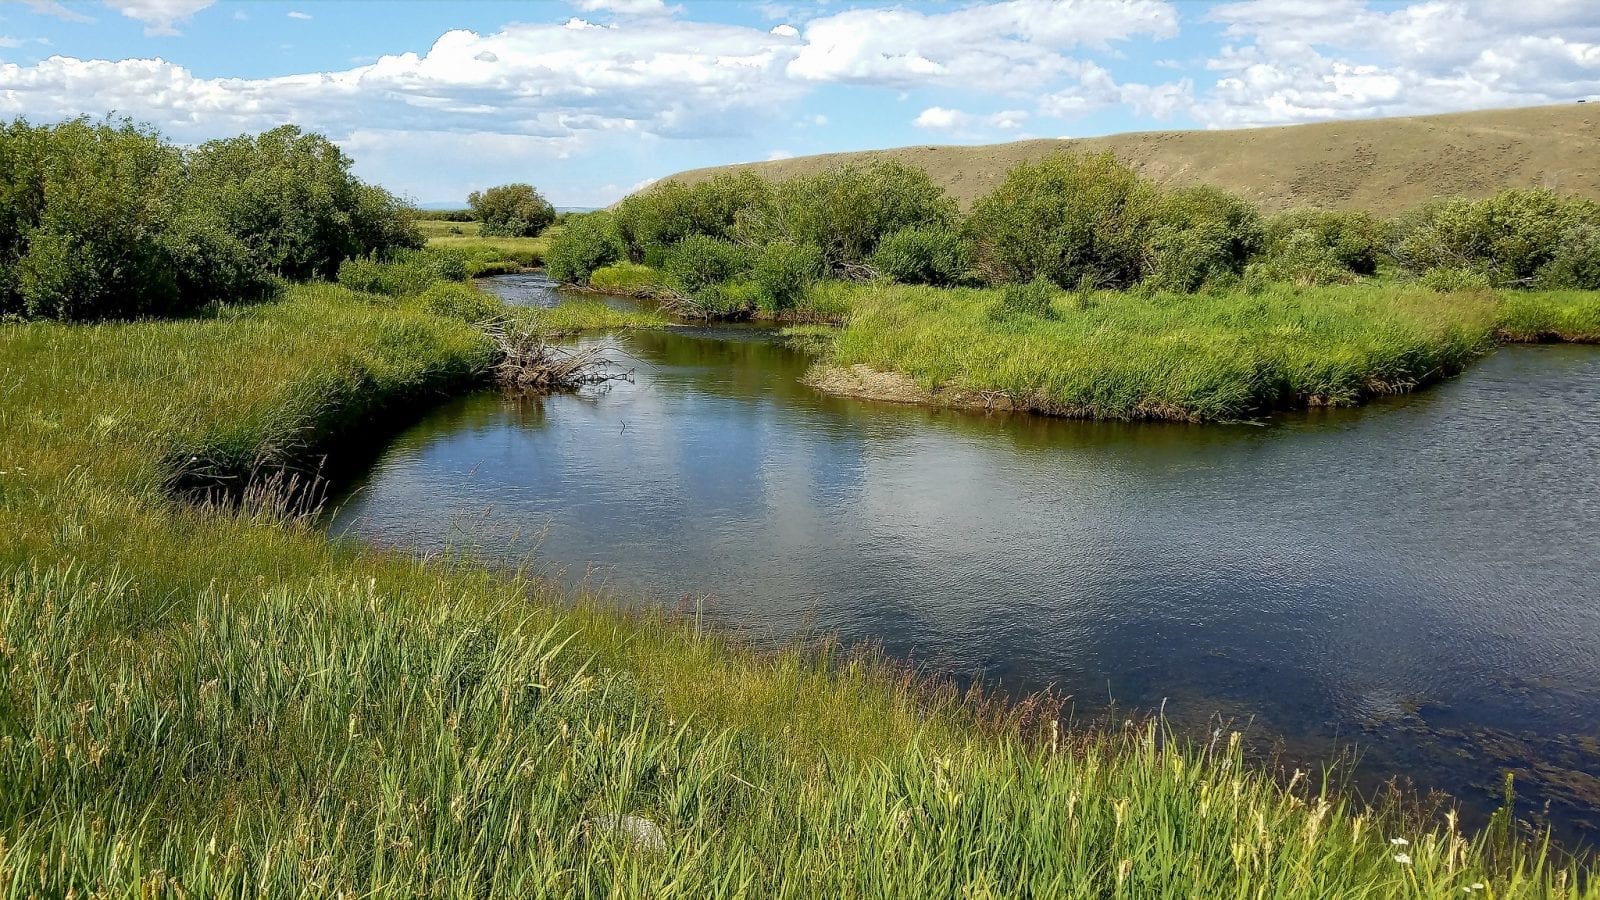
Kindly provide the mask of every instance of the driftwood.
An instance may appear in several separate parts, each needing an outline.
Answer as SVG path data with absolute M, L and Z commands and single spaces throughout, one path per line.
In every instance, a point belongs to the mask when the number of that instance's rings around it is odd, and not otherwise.
M 554 345 L 545 333 L 503 320 L 485 325 L 485 331 L 498 347 L 501 358 L 494 368 L 495 377 L 503 386 L 521 390 L 571 390 L 590 385 L 599 385 L 617 381 L 633 382 L 633 370 L 624 368 L 610 357 L 617 351 L 608 346 L 566 348 Z

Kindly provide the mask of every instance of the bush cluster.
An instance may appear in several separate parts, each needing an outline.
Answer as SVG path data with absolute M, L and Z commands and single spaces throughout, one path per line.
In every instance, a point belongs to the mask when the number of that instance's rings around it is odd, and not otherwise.
M 474 191 L 467 197 L 472 217 L 480 222 L 480 235 L 493 237 L 535 237 L 555 221 L 556 213 L 553 206 L 532 186 L 523 182 L 492 187 L 482 192 Z
M 350 175 L 350 160 L 331 142 L 288 125 L 260 135 L 210 142 L 187 152 L 165 141 L 156 132 L 124 120 L 97 123 L 83 118 L 38 127 L 18 118 L 0 129 L 0 314 L 74 321 L 183 314 L 213 302 L 258 298 L 273 291 L 278 280 L 334 276 L 345 257 L 388 253 L 423 244 L 408 211 L 391 195 Z
M 668 182 L 626 198 L 613 211 L 592 214 L 552 242 L 552 274 L 562 280 L 583 282 L 594 268 L 618 261 L 646 267 L 700 311 L 735 315 L 792 308 L 821 280 L 882 278 L 907 284 L 1024 286 L 1001 310 L 1048 314 L 1044 285 L 1081 292 L 1104 288 L 1190 293 L 1242 283 L 1253 289 L 1275 281 L 1307 286 L 1352 282 L 1390 265 L 1432 284 L 1600 288 L 1600 205 L 1537 190 L 1509 191 L 1485 200 L 1441 202 L 1390 223 L 1365 213 L 1304 209 L 1265 218 L 1246 200 L 1210 186 L 1164 190 L 1111 156 L 1059 154 L 1016 167 L 963 218 L 952 200 L 923 171 L 894 162 L 850 165 L 773 184 L 750 172 L 720 175 L 695 185 Z
M 398 251 L 385 260 L 375 256 L 358 257 L 344 261 L 339 268 L 337 279 L 339 283 L 353 290 L 399 298 L 419 295 L 437 282 L 460 282 L 469 277 L 468 256 L 457 250 L 423 249 Z
M 1600 203 L 1561 196 L 1549 190 L 1509 190 L 1481 200 L 1454 199 L 1426 206 L 1396 221 L 1390 250 L 1396 262 L 1405 270 L 1418 276 L 1440 271 L 1474 272 L 1495 286 L 1600 289 Z

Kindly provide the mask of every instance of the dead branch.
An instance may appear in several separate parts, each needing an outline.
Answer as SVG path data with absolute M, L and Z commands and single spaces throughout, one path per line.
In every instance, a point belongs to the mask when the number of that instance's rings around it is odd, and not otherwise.
M 495 377 L 503 385 L 514 389 L 543 391 L 566 390 L 618 381 L 633 382 L 633 369 L 625 369 L 610 357 L 617 351 L 607 345 L 570 348 L 553 345 L 546 333 L 504 320 L 485 325 L 486 334 L 496 343 L 500 357 L 494 368 Z

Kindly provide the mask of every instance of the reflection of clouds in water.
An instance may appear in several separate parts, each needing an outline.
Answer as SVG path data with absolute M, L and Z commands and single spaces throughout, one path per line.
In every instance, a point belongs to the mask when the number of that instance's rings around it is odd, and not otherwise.
M 495 528 L 552 526 L 539 554 L 579 575 L 598 562 L 616 590 L 669 598 L 711 593 L 716 619 L 763 639 L 783 639 L 809 627 L 883 641 L 889 649 L 958 673 L 981 668 L 1015 688 L 1053 684 L 1080 697 L 1151 707 L 1170 697 L 1169 714 L 1193 723 L 1219 710 L 1246 711 L 1302 745 L 1381 730 L 1381 760 L 1413 760 L 1422 783 L 1449 783 L 1451 760 L 1411 746 L 1409 709 L 1469 733 L 1488 724 L 1528 733 L 1593 732 L 1600 715 L 1599 605 L 1587 601 L 1600 574 L 1587 524 L 1600 509 L 1600 485 L 1578 474 L 1600 469 L 1600 355 L 1589 351 L 1502 350 L 1457 383 L 1361 411 L 1289 417 L 1266 428 L 1099 424 L 959 413 L 837 400 L 796 385 L 806 360 L 737 328 L 721 341 L 674 333 L 634 333 L 619 340 L 641 361 L 639 381 L 601 397 L 561 395 L 514 405 L 492 396 L 452 404 L 396 442 L 348 512 L 365 517 L 358 533 L 429 548 L 448 540 L 446 519 L 487 510 Z

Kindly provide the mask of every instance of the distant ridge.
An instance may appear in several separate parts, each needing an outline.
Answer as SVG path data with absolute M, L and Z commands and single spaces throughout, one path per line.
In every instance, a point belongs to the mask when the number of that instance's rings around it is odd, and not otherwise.
M 663 178 L 692 184 L 720 172 L 748 169 L 778 179 L 815 172 L 844 162 L 891 158 L 924 168 L 965 206 L 997 184 L 1008 168 L 1058 151 L 1097 152 L 1108 150 L 1146 176 L 1169 186 L 1212 184 L 1246 197 L 1268 213 L 1300 206 L 1318 206 L 1393 214 L 1444 195 L 1482 196 L 1506 187 L 1541 187 L 1600 200 L 1600 102 L 1221 131 L 1142 132 L 1092 138 L 1031 140 L 980 146 L 922 146 L 832 154 L 691 170 Z

